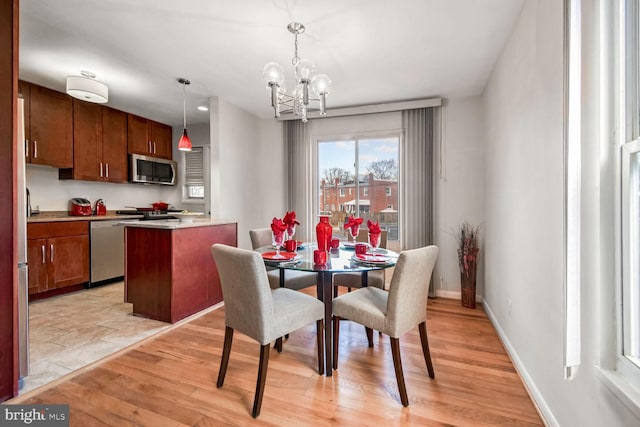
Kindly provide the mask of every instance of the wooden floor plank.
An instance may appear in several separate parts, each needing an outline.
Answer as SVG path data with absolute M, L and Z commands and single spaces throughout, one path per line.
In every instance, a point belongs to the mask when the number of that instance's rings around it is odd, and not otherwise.
M 336 425 L 443 426 L 544 425 L 496 333 L 479 304 L 475 311 L 461 307 L 459 301 L 430 298 L 427 311 L 427 329 L 436 378 L 431 380 L 427 374 L 417 328 L 403 335 L 400 340 L 404 372 L 410 405 L 405 408 L 400 403 L 388 337 L 374 334 L 374 347 L 369 349 L 363 327 L 347 321 L 341 322 L 339 368 L 332 377 L 319 376 L 315 370 L 316 361 L 315 324 L 290 334 L 282 353 L 271 351 L 261 415 L 256 421 L 251 418 L 258 364 L 259 344 L 240 333 L 235 334 L 224 386 L 218 390 L 216 383 L 224 335 L 224 308 L 206 314 L 78 374 L 73 374 L 63 381 L 17 398 L 8 403 L 70 403 L 71 426 L 134 425 L 152 426 L 287 425 L 313 426 Z

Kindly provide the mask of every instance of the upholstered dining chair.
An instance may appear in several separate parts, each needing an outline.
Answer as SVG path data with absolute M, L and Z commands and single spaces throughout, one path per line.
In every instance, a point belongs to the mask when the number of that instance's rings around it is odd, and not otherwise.
M 317 281 L 317 274 L 312 272 L 306 272 L 294 270 L 285 270 L 285 278 L 284 287 L 291 289 L 298 290 L 311 286 L 315 286 Z M 268 246 L 272 244 L 272 233 L 270 228 L 263 228 L 259 229 L 253 229 L 249 231 L 252 246 L 254 250 L 260 247 Z M 268 278 L 271 288 L 278 288 L 280 281 L 280 273 L 279 269 L 268 269 Z
M 215 243 L 210 249 L 218 270 L 223 294 L 225 314 L 225 334 L 223 350 L 217 384 L 218 389 L 223 385 L 228 365 L 234 330 L 238 330 L 261 344 L 257 383 L 252 413 L 255 419 L 260 412 L 265 386 L 269 355 L 270 343 L 279 337 L 315 321 L 317 326 L 318 371 L 321 376 L 324 372 L 324 348 L 323 344 L 324 318 L 324 304 L 314 297 L 285 288 L 270 289 L 265 267 L 261 255 L 255 252 Z
M 338 368 L 338 353 L 340 318 L 348 319 L 366 326 L 369 347 L 373 347 L 371 330 L 376 329 L 390 337 L 392 354 L 401 403 L 407 407 L 409 403 L 402 368 L 399 340 L 400 336 L 417 325 L 419 330 L 424 358 L 430 379 L 435 377 L 428 344 L 426 325 L 426 316 L 428 287 L 438 252 L 437 246 L 428 246 L 422 248 L 404 251 L 400 254 L 393 274 L 388 292 L 374 287 L 366 287 L 342 295 L 333 300 L 334 330 L 334 356 L 333 361 L 334 369 Z
M 344 273 L 335 273 L 332 278 L 334 287 L 334 297 L 337 296 L 337 286 L 347 286 L 350 292 L 352 288 L 360 288 L 362 281 L 362 273 L 348 272 Z M 385 288 L 385 269 L 381 270 L 375 270 L 367 272 L 367 286 L 371 286 L 383 289 Z M 368 242 L 368 229 L 360 229 L 356 239 L 357 242 Z M 386 249 L 388 232 L 387 230 L 381 230 L 380 243 L 380 248 Z

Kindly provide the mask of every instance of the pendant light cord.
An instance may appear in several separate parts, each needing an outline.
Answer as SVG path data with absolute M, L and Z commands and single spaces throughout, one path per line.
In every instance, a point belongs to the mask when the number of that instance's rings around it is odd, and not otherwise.
M 183 129 L 186 129 L 186 82 L 183 82 Z

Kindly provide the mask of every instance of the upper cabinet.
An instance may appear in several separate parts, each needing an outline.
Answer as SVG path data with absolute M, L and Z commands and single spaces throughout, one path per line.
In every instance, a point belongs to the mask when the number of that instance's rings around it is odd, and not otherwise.
M 25 139 L 26 147 L 25 154 L 27 163 L 39 164 L 62 168 L 68 168 L 73 166 L 73 121 L 71 96 L 39 86 L 19 81 L 19 92 L 25 101 Z
M 72 169 L 60 169 L 59 177 L 63 179 L 71 179 L 116 182 L 127 182 L 127 134 L 126 113 L 98 104 L 73 99 L 73 146 L 74 160 Z
M 171 142 L 172 134 L 172 127 L 128 113 L 128 152 L 169 159 L 172 159 L 172 146 Z

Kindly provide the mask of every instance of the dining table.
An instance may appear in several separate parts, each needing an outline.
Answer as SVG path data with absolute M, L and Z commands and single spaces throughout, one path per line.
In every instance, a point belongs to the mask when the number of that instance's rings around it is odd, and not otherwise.
M 370 247 L 366 254 L 355 254 L 354 245 L 350 242 L 341 242 L 338 248 L 327 251 L 326 264 L 315 264 L 314 259 L 314 252 L 317 248 L 317 244 L 312 242 L 299 242 L 297 250 L 292 253 L 281 249 L 280 254 L 285 259 L 275 259 L 274 246 L 266 246 L 255 249 L 261 253 L 266 266 L 280 269 L 280 287 L 284 287 L 286 270 L 294 270 L 318 273 L 316 286 L 317 292 L 317 298 L 323 302 L 325 307 L 324 320 L 325 372 L 326 376 L 332 376 L 333 366 L 333 342 L 332 305 L 334 294 L 333 290 L 332 277 L 334 273 L 352 272 L 361 274 L 363 287 L 367 286 L 369 271 L 385 269 L 395 266 L 399 254 L 393 251 L 379 248 L 372 251 Z

